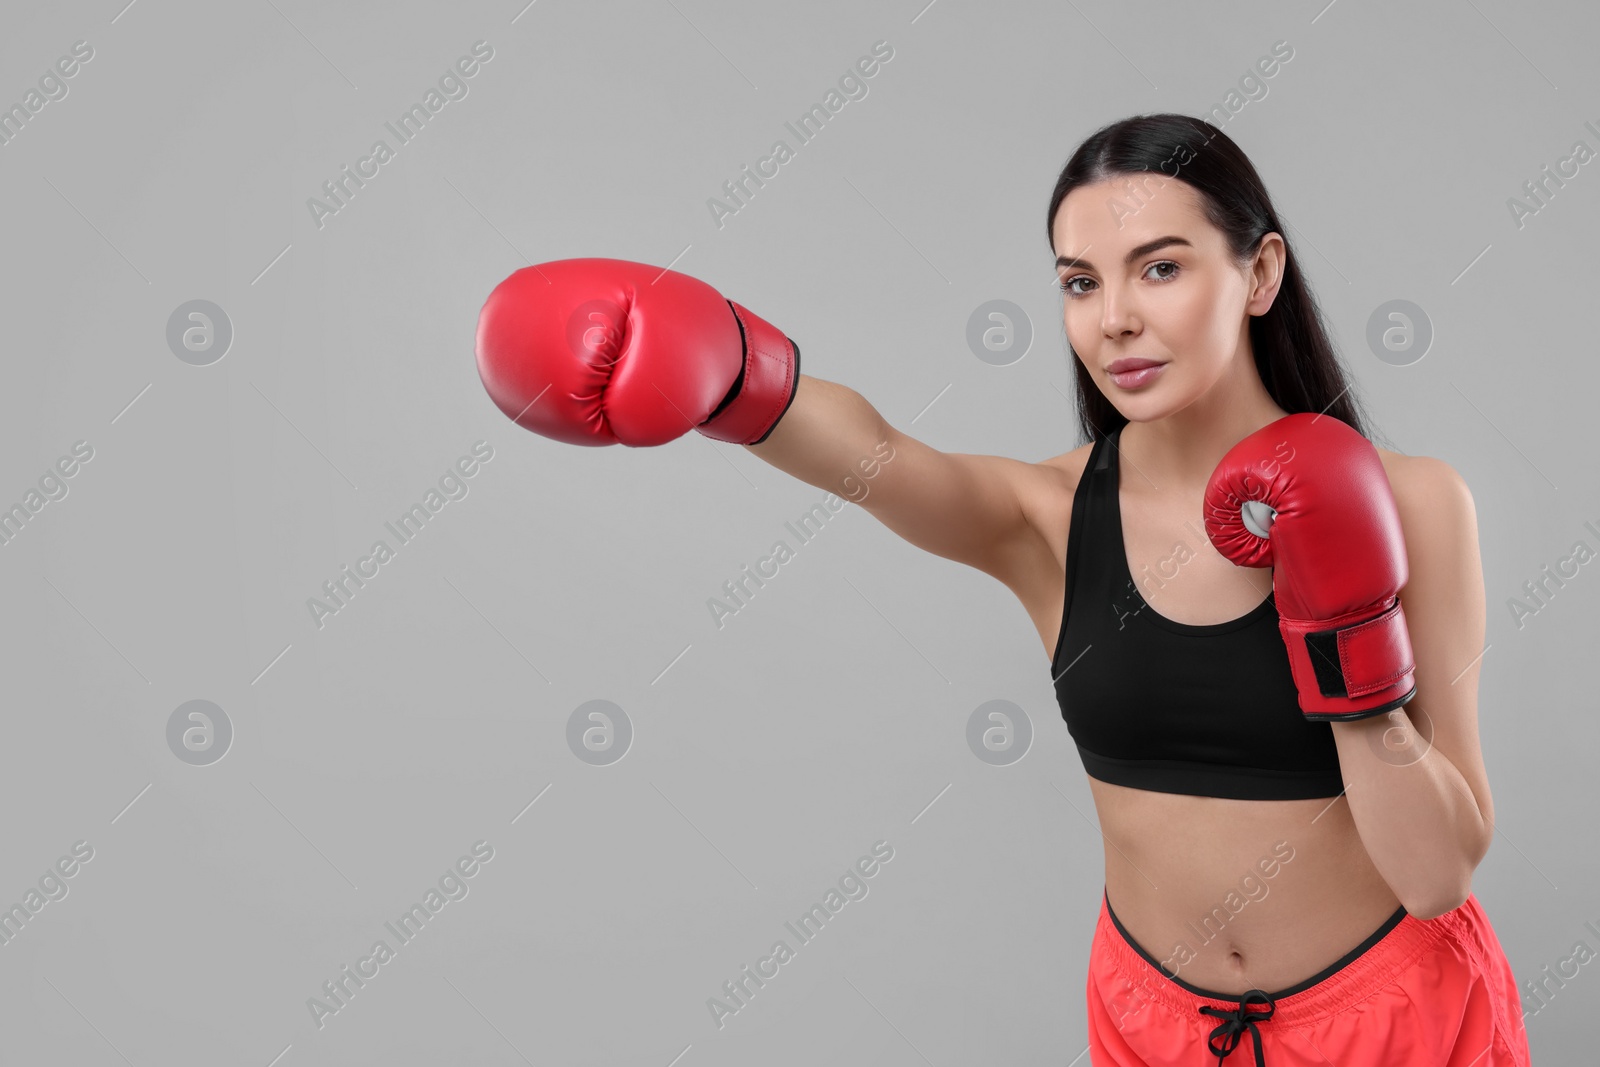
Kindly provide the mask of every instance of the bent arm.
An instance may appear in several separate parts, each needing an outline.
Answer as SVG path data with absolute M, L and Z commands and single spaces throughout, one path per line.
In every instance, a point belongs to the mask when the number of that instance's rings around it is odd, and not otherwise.
M 792 405 L 765 441 L 744 447 L 760 459 L 811 485 L 857 503 L 907 542 L 942 557 L 966 564 L 1011 584 L 1042 543 L 1023 505 L 1029 481 L 1044 477 L 1035 465 L 1002 457 L 941 452 L 893 428 L 865 397 L 846 386 L 801 374 Z

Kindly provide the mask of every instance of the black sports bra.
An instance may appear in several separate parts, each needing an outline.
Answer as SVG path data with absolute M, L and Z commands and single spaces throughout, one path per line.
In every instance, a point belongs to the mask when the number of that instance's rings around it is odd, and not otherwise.
M 1144 790 L 1239 799 L 1301 799 L 1337 796 L 1344 789 L 1331 723 L 1307 721 L 1301 714 L 1272 594 L 1244 616 L 1214 625 L 1184 624 L 1162 617 L 1144 602 L 1128 568 L 1120 515 L 1118 448 L 1120 430 L 1096 439 L 1074 498 L 1066 559 L 1066 592 L 1062 626 L 1051 667 L 1058 702 L 1088 775 L 1100 780 Z M 1196 536 L 1206 536 L 1197 516 Z

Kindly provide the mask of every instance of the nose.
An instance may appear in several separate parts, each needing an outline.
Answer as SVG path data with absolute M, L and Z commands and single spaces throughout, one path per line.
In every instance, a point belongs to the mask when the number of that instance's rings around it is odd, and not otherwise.
M 1100 290 L 1101 296 L 1101 331 L 1106 338 L 1117 338 L 1136 330 L 1137 318 L 1132 307 L 1132 301 L 1125 293 L 1111 286 L 1102 286 Z

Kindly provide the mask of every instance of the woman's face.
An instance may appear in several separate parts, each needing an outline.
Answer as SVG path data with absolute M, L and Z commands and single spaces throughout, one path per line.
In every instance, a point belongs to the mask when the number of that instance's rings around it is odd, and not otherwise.
M 1199 195 L 1189 184 L 1157 174 L 1143 174 L 1075 188 L 1061 203 L 1052 228 L 1067 338 L 1101 391 L 1129 421 L 1153 421 L 1182 410 L 1207 393 L 1228 372 L 1238 354 L 1248 350 L 1248 315 L 1265 313 L 1276 286 L 1261 299 L 1251 272 L 1235 265 L 1222 234 L 1204 218 Z M 1116 373 L 1120 362 L 1157 364 L 1157 369 Z

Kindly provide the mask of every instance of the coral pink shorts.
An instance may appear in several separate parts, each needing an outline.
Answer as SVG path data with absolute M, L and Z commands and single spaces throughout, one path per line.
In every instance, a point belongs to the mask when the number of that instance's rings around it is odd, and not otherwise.
M 1091 950 L 1087 989 L 1089 1054 L 1092 1067 L 1216 1067 L 1237 1049 L 1240 1067 L 1354 1067 L 1529 1067 L 1530 1056 L 1513 973 L 1483 909 L 1473 894 L 1454 911 L 1423 921 L 1399 909 L 1372 935 L 1322 972 L 1294 986 L 1271 994 L 1253 989 L 1239 998 L 1202 989 L 1171 975 L 1126 933 L 1104 894 Z

